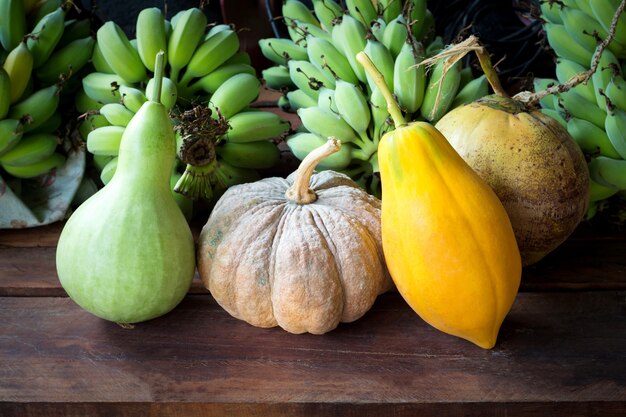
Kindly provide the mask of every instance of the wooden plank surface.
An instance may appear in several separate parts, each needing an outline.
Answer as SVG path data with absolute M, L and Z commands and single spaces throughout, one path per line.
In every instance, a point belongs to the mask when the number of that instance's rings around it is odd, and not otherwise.
M 611 403 L 610 408 L 626 413 L 626 292 L 611 292 L 521 293 L 503 326 L 497 346 L 491 350 L 480 349 L 467 342 L 438 332 L 421 321 L 396 294 L 382 295 L 365 318 L 322 336 L 289 334 L 279 329 L 256 329 L 227 315 L 208 295 L 190 295 L 172 313 L 128 330 L 94 317 L 77 307 L 70 299 L 58 297 L 0 298 L 0 395 L 0 410 L 31 402 L 80 404 L 86 402 L 118 404 L 140 402 L 171 403 L 188 402 L 206 405 L 206 409 L 228 405 L 236 415 L 246 415 L 245 408 L 254 403 L 282 404 L 282 411 L 298 411 L 290 405 L 309 404 L 332 404 L 342 413 L 354 403 L 400 404 L 410 410 L 435 411 L 439 404 L 484 403 L 483 411 L 489 410 L 489 404 L 540 403 Z
M 584 290 L 600 289 L 605 290 L 626 290 L 626 236 L 618 233 L 590 234 L 587 228 L 583 227 L 576 234 L 537 265 L 524 269 L 521 291 Z M 61 296 L 66 295 L 58 282 L 55 266 L 56 243 L 63 223 L 56 223 L 45 227 L 34 229 L 0 231 L 0 296 Z M 190 293 L 206 293 L 196 273 Z M 199 232 L 202 222 L 197 222 L 193 228 L 195 235 Z

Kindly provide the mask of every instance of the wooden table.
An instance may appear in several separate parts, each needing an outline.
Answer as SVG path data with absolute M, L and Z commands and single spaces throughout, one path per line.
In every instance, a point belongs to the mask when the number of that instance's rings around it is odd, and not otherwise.
M 55 247 L 62 224 L 35 229 L 0 232 L 0 416 L 306 416 L 556 416 L 626 416 L 626 237 L 615 232 L 599 234 L 582 224 L 574 236 L 541 263 L 524 271 L 522 290 L 503 325 L 496 348 L 487 351 L 429 327 L 410 310 L 397 293 L 382 294 L 366 317 L 321 336 L 289 334 L 279 329 L 258 329 L 235 319 L 220 308 L 197 279 L 185 300 L 167 316 L 126 329 L 88 314 L 67 298 L 55 275 Z
M 382 295 L 365 317 L 322 336 L 289 334 L 279 329 L 257 329 L 226 314 L 196 279 L 186 299 L 168 315 L 127 329 L 94 317 L 74 304 L 61 288 L 55 270 L 55 249 L 62 223 L 35 229 L 0 231 L 0 417 L 18 416 L 109 417 L 175 416 L 186 417 L 238 416 L 447 417 L 626 416 L 626 234 L 614 232 L 600 232 L 583 223 L 573 237 L 540 263 L 524 271 L 522 289 L 501 330 L 496 347 L 485 351 L 463 340 L 442 333 L 425 324 L 395 292 Z M 265 91 L 258 104 L 262 106 L 275 106 L 275 97 Z M 297 126 L 297 117 L 284 114 Z

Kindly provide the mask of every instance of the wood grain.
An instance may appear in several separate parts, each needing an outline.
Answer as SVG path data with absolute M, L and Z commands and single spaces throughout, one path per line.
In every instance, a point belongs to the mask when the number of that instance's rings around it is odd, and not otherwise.
M 523 273 L 521 291 L 582 290 L 626 290 L 626 236 L 612 233 L 596 234 L 589 234 L 584 228 L 536 265 L 526 268 Z M 65 294 L 58 281 L 55 264 L 56 243 L 62 228 L 62 222 L 41 228 L 3 231 L 0 234 L 0 296 L 64 296 Z M 197 274 L 189 292 L 193 294 L 206 293 Z M 197 221 L 192 228 L 195 236 L 199 234 L 203 221 Z
M 412 411 L 437 410 L 438 404 L 484 403 L 480 410 L 490 410 L 489 404 L 538 403 L 585 403 L 604 402 L 611 405 L 604 410 L 623 410 L 626 399 L 626 292 L 601 292 L 526 293 L 519 296 L 500 333 L 499 342 L 493 350 L 483 350 L 469 343 L 435 330 L 420 320 L 395 293 L 381 296 L 367 316 L 322 336 L 289 334 L 279 329 L 256 329 L 227 315 L 208 295 L 190 295 L 172 313 L 128 330 L 90 315 L 66 298 L 0 298 L 0 398 L 5 404 L 58 403 L 104 402 L 108 404 L 134 402 L 174 403 L 191 402 L 206 405 L 207 409 L 228 404 L 241 416 L 251 404 L 281 404 L 274 416 L 299 404 L 332 404 L 344 413 L 348 404 L 375 403 L 409 407 Z

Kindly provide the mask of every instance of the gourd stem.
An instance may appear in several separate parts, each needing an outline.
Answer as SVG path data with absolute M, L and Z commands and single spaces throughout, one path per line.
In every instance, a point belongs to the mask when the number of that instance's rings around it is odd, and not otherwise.
M 310 152 L 301 162 L 295 174 L 294 182 L 286 192 L 285 197 L 289 200 L 302 205 L 314 202 L 317 198 L 315 192 L 309 188 L 311 176 L 317 166 L 323 159 L 336 152 L 341 148 L 341 142 L 334 137 L 329 137 L 326 143 Z
M 509 98 L 509 96 L 506 92 L 502 86 L 496 71 L 493 66 L 489 55 L 487 51 L 484 47 L 480 46 L 479 48 L 475 49 L 475 53 L 479 61 L 480 66 L 495 94 L 501 97 L 505 98 Z
M 357 53 L 356 57 L 357 61 L 361 64 L 372 79 L 374 83 L 379 89 L 383 95 L 387 103 L 387 109 L 389 113 L 393 118 L 395 127 L 398 128 L 407 124 L 398 105 L 395 100 L 386 83 L 382 74 L 364 51 Z
M 153 88 L 151 92 L 150 100 L 154 102 L 161 103 L 160 99 L 162 86 L 162 81 L 164 74 L 164 51 L 160 50 L 156 55 L 155 61 L 154 82 Z

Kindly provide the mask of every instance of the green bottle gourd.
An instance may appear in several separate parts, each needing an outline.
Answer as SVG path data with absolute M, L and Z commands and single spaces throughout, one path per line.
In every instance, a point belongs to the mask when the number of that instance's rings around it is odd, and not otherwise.
M 174 308 L 183 298 L 189 289 L 195 270 L 195 249 L 193 237 L 187 222 L 171 194 L 170 177 L 175 159 L 175 135 L 166 109 L 159 101 L 163 68 L 163 55 L 159 54 L 156 59 L 155 84 L 150 100 L 144 103 L 128 125 L 121 140 L 117 169 L 110 182 L 80 206 L 66 222 L 59 239 L 56 256 L 57 273 L 63 287 L 71 298 L 84 309 L 101 318 L 120 323 L 137 323 L 161 316 Z

